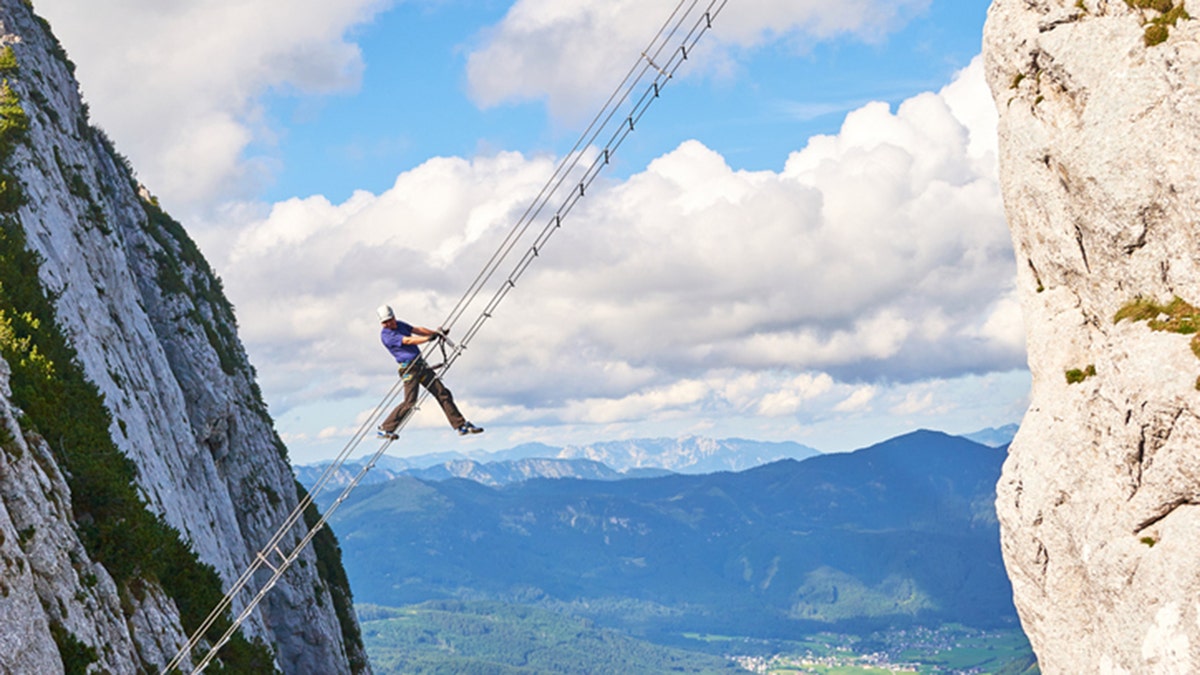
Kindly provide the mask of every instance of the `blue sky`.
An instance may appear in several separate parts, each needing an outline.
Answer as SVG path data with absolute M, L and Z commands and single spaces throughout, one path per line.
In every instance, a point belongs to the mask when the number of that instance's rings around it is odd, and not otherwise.
M 272 201 L 319 193 L 340 202 L 358 188 L 378 192 L 390 186 L 396 174 L 437 155 L 470 156 L 482 148 L 558 152 L 569 149 L 582 127 L 577 120 L 552 121 L 541 102 L 529 101 L 481 109 L 468 98 L 464 76 L 468 50 L 485 28 L 501 20 L 510 2 L 449 2 L 430 7 L 418 3 L 402 4 L 349 33 L 363 51 L 365 66 L 360 89 L 317 99 L 286 89 L 270 92 L 263 100 L 273 127 L 284 130 L 277 144 L 258 143 L 249 149 L 278 159 L 281 169 L 259 197 Z M 691 79 L 676 86 L 655 107 L 651 118 L 622 150 L 616 174 L 636 172 L 656 156 L 695 137 L 722 154 L 735 169 L 780 169 L 787 153 L 815 134 L 835 133 L 847 112 L 875 99 L 895 104 L 916 93 L 939 89 L 979 53 L 981 30 L 989 2 L 977 0 L 938 0 L 886 35 L 797 44 L 798 40 L 780 41 L 747 50 L 736 76 L 720 81 Z M 613 83 L 596 81 L 596 91 L 607 94 Z M 734 0 L 727 11 L 738 12 L 738 3 Z M 647 15 L 648 28 L 658 23 Z
M 453 436 L 434 405 L 421 411 L 393 451 L 402 454 L 454 449 L 495 450 L 528 441 L 562 444 L 647 436 L 728 436 L 797 441 L 828 451 L 852 449 L 919 427 L 967 432 L 1020 420 L 1029 391 L 1012 256 L 995 174 L 994 111 L 976 59 L 988 2 L 981 0 L 731 0 L 697 50 L 626 142 L 609 171 L 447 379 L 466 414 L 489 432 L 466 440 Z M 414 324 L 439 323 L 674 3 L 668 0 L 486 1 L 432 0 L 190 0 L 164 5 L 154 0 L 95 3 L 37 0 L 74 62 L 94 118 L 137 167 L 139 177 L 188 228 L 223 279 L 277 425 L 298 463 L 334 456 L 395 379 L 374 324 L 374 306 L 387 301 Z

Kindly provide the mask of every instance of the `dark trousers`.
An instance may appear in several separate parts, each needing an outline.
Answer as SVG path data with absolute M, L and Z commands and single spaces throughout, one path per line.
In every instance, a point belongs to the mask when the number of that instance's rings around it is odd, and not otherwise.
M 404 381 L 404 399 L 388 416 L 381 425 L 382 430 L 389 432 L 395 431 L 416 404 L 418 393 L 418 385 L 424 386 L 437 400 L 451 426 L 457 429 L 467 422 L 459 411 L 450 392 L 423 359 L 417 358 L 407 366 L 401 365 L 400 373 Z

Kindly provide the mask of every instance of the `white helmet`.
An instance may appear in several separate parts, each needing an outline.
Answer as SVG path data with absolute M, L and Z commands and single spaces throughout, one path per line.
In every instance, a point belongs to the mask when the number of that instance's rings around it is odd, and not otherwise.
M 380 323 L 385 322 L 389 320 L 396 319 L 392 309 L 389 305 L 382 305 L 377 308 L 377 313 Z

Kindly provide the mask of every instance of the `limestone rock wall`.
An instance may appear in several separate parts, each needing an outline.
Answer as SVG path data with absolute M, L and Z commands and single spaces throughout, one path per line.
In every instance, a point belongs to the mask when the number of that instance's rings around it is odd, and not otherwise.
M 1200 673 L 1200 359 L 1193 350 L 1188 318 L 1166 330 L 1151 330 L 1152 320 L 1115 319 L 1136 300 L 1164 308 L 1175 298 L 1200 306 L 1200 21 L 1116 0 L 995 0 L 989 11 L 983 46 L 988 78 L 999 113 L 1000 176 L 1015 248 L 1033 381 L 1031 404 L 1013 444 L 997 492 L 1003 550 L 1022 621 L 1045 673 Z M 1183 3 L 1178 0 L 1157 5 L 1164 11 Z
M 134 184 L 132 170 L 99 130 L 90 125 L 73 76 L 73 65 L 27 0 L 0 0 L 0 48 L 9 46 L 17 64 L 7 66 L 4 78 L 29 118 L 29 130 L 5 167 L 21 184 L 26 200 L 11 217 L 23 230 L 26 241 L 42 258 L 39 274 L 43 287 L 55 297 L 57 316 L 89 380 L 100 389 L 113 419 L 110 436 L 136 466 L 138 490 L 152 510 L 181 532 L 202 561 L 214 567 L 226 584 L 237 578 L 298 501 L 293 476 L 236 333 L 236 323 L 218 281 L 186 233 Z M 135 590 L 116 588 L 102 566 L 89 559 L 75 532 L 68 487 L 46 441 L 21 427 L 21 413 L 11 402 L 8 364 L 0 363 L 0 554 L 0 617 L 0 671 L 61 673 L 64 659 L 53 632 L 65 628 L 82 649 L 96 649 L 98 667 L 113 673 L 153 671 L 165 664 L 186 639 L 176 608 L 153 583 Z M 314 551 L 309 546 L 247 622 L 246 635 L 264 640 L 275 652 L 277 667 L 288 673 L 343 673 L 368 671 L 353 614 L 335 609 L 333 590 L 321 579 Z M 290 547 L 304 534 L 298 527 L 283 544 Z

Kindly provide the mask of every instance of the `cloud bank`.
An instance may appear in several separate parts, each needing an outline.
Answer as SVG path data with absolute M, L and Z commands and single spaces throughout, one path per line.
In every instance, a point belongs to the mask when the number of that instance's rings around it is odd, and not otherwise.
M 365 64 L 350 32 L 395 4 L 398 0 L 177 0 L 109 0 L 105 2 L 37 0 L 37 12 L 48 19 L 74 61 L 95 124 L 105 129 L 138 169 L 141 179 L 179 215 L 211 212 L 215 202 L 250 198 L 272 179 L 272 158 L 246 156 L 253 141 L 269 146 L 280 129 L 266 117 L 259 101 L 270 91 L 316 95 L 356 89 Z M 476 36 L 467 61 L 467 87 L 476 104 L 486 107 L 512 101 L 545 100 L 552 114 L 572 121 L 596 108 L 596 97 L 606 95 L 677 3 L 667 0 L 592 0 L 564 3 L 553 0 L 517 0 L 501 22 Z M 735 70 L 738 52 L 783 39 L 795 44 L 847 35 L 869 40 L 878 38 L 928 6 L 930 0 L 739 0 L 735 9 L 720 14 L 720 30 L 705 40 L 704 66 L 709 73 Z
M 858 413 L 880 404 L 887 386 L 911 384 L 905 399 L 888 402 L 896 414 L 915 414 L 936 404 L 922 382 L 1020 369 L 1024 361 L 1023 333 L 1013 291 L 1013 260 L 996 178 L 994 120 L 978 60 L 942 90 L 911 97 L 894 110 L 872 102 L 848 115 L 838 135 L 814 137 L 778 171 L 733 171 L 720 155 L 696 141 L 685 142 L 624 182 L 612 182 L 584 199 L 456 365 L 453 380 L 466 382 L 481 420 L 516 425 L 605 425 L 688 416 L 797 417 Z M 378 391 L 391 368 L 378 340 L 373 308 L 386 301 L 411 323 L 433 326 L 441 322 L 552 170 L 553 159 L 509 152 L 473 158 L 434 158 L 405 173 L 383 194 L 359 193 L 339 205 L 318 197 L 278 203 L 267 217 L 246 223 L 217 261 L 274 411 Z
M 346 38 L 347 29 L 370 19 L 394 0 L 192 0 L 165 2 L 158 0 L 109 0 L 101 3 L 72 0 L 38 0 L 36 10 L 47 19 L 75 62 L 85 98 L 90 104 L 93 122 L 107 131 L 137 168 L 144 181 L 170 204 L 190 209 L 215 198 L 244 197 L 269 178 L 261 161 L 244 156 L 252 139 L 269 140 L 273 131 L 264 124 L 258 99 L 270 89 L 291 90 L 311 95 L 356 88 L 364 65 L 358 47 Z
M 895 109 L 875 102 L 852 111 L 837 134 L 817 137 L 790 153 L 781 171 L 738 171 L 700 141 L 686 141 L 626 180 L 599 182 L 456 366 L 450 380 L 475 421 L 506 424 L 514 440 L 530 430 L 588 428 L 591 435 L 676 423 L 697 434 L 732 417 L 795 425 L 851 421 L 875 413 L 923 419 L 1004 384 L 996 378 L 1024 365 L 1023 333 L 1013 287 L 1013 260 L 995 176 L 995 114 L 977 62 L 940 91 L 913 96 Z M 556 158 L 510 152 L 430 159 L 403 173 L 381 194 L 361 192 L 338 204 L 316 195 L 268 205 L 230 203 L 254 194 L 270 170 L 246 148 L 277 133 L 259 105 L 265 92 L 279 90 L 319 95 L 357 87 L 364 61 L 349 32 L 388 8 L 395 0 L 190 0 L 38 1 L 73 58 L 96 123 L 110 133 L 149 185 L 178 214 L 222 204 L 223 224 L 192 231 L 225 281 L 274 415 L 313 421 L 280 423 L 286 437 L 336 440 L 347 432 L 329 420 L 354 420 L 391 382 L 391 366 L 378 341 L 373 308 L 386 301 L 414 323 L 436 324 L 444 317 L 552 170 Z M 480 107 L 541 99 L 561 121 L 591 110 L 674 6 L 666 0 L 584 0 L 566 5 L 545 0 L 517 0 L 499 23 L 481 32 L 467 55 L 466 87 Z M 928 0 L 740 0 L 705 40 L 688 76 L 731 76 L 747 53 L 783 42 L 799 53 L 814 41 L 839 37 L 875 41 L 930 5 Z M 420 424 L 442 425 L 434 410 Z
M 693 17 L 685 23 L 685 32 L 708 10 L 719 11 L 721 1 L 635 0 L 585 0 L 565 4 L 556 0 L 517 0 L 501 22 L 487 31 L 482 44 L 470 53 L 466 67 L 470 92 L 477 104 L 486 107 L 514 101 L 544 100 L 553 116 L 574 119 L 595 110 L 622 78 L 636 56 L 651 43 L 660 27 L 678 12 Z M 716 29 L 702 43 L 701 73 L 720 74 L 736 69 L 737 53 L 785 40 L 800 52 L 813 42 L 846 35 L 869 41 L 878 39 L 930 5 L 928 0 L 859 0 L 835 3 L 829 0 L 739 0 L 717 14 Z

